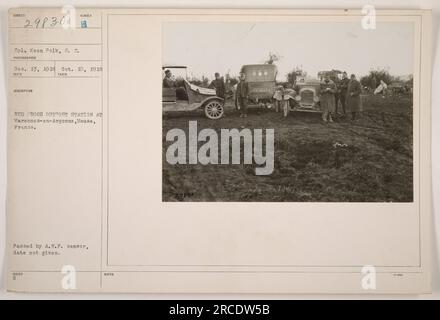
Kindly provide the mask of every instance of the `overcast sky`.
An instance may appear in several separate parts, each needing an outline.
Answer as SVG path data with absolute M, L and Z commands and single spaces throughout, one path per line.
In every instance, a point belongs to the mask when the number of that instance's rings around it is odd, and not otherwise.
M 284 80 L 287 73 L 297 66 L 302 66 L 309 76 L 316 77 L 318 71 L 336 69 L 343 70 L 360 76 L 368 73 L 371 68 L 387 68 L 392 75 L 407 75 L 413 73 L 413 46 L 414 42 L 413 27 L 412 23 L 377 23 L 377 30 L 363 30 L 360 23 L 330 23 L 326 22 L 314 23 L 293 22 L 289 23 L 253 23 L 229 22 L 225 23 L 196 22 L 184 23 L 163 23 L 162 48 L 163 64 L 187 65 L 188 75 L 213 77 L 214 72 L 219 72 L 223 75 L 228 72 L 232 75 L 238 75 L 241 65 L 263 63 L 271 51 L 281 57 L 276 63 L 278 67 L 278 80 Z

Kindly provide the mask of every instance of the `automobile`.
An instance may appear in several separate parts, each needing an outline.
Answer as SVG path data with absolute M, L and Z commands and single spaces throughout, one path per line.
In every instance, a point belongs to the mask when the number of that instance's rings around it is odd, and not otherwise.
M 162 67 L 163 75 L 162 80 L 165 76 L 165 70 L 170 70 L 172 74 L 176 74 L 180 76 L 172 79 L 176 85 L 175 87 L 169 88 L 162 86 L 162 99 L 163 113 L 170 112 L 187 112 L 199 109 L 203 110 L 206 117 L 210 119 L 220 119 L 224 114 L 224 100 L 216 95 L 215 89 L 204 88 L 193 84 L 188 81 L 187 66 L 167 65 Z
M 248 103 L 248 107 L 253 107 L 258 106 L 269 107 L 273 105 L 273 97 L 275 92 L 276 84 L 277 67 L 273 64 L 250 64 L 241 66 L 240 74 L 241 73 L 245 74 L 245 82 L 248 83 L 249 90 Z M 239 109 L 237 96 L 235 95 L 234 99 L 236 108 Z
M 310 112 L 322 112 L 319 101 L 319 95 L 321 82 L 317 79 L 304 77 L 300 77 L 296 79 L 295 90 L 295 94 L 294 99 L 289 99 L 287 104 L 286 102 L 283 109 L 285 118 L 289 112 L 297 111 Z

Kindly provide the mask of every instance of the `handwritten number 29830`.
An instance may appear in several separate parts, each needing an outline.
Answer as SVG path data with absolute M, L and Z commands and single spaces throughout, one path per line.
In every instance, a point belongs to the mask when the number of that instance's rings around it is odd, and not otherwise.
M 24 27 L 27 28 L 52 28 L 58 26 L 70 25 L 70 15 L 65 15 L 60 18 L 58 17 L 38 17 L 31 21 L 30 19 L 26 19 L 25 22 Z

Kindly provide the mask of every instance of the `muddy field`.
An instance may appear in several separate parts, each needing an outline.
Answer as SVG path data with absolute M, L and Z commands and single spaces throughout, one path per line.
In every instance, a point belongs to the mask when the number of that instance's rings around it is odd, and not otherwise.
M 169 165 L 163 156 L 163 201 L 251 201 L 280 202 L 284 201 L 305 202 L 413 202 L 412 96 L 363 96 L 363 112 L 360 118 L 351 122 L 340 115 L 334 123 L 328 124 L 322 122 L 319 114 L 303 113 L 293 113 L 286 118 L 270 109 L 250 109 L 248 118 L 239 118 L 232 104 L 227 104 L 226 117 L 219 120 L 208 120 L 200 111 L 189 114 L 168 114 L 163 117 L 163 154 L 172 142 L 166 142 L 165 137 L 167 131 L 174 128 L 180 128 L 186 131 L 190 120 L 197 120 L 198 129 L 211 128 L 219 130 L 223 128 L 275 128 L 275 167 L 273 173 L 267 176 L 255 176 L 254 165 Z

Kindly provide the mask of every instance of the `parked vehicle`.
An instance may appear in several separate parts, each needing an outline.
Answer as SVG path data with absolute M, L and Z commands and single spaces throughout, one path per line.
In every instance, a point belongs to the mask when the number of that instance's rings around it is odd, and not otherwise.
M 317 79 L 301 77 L 296 80 L 295 91 L 295 95 L 294 99 L 289 99 L 289 103 L 285 104 L 284 109 L 284 116 L 287 116 L 289 112 L 293 111 L 314 112 L 321 112 L 319 100 L 320 85 L 321 85 L 320 81 Z
M 277 69 L 276 65 L 272 64 L 254 64 L 250 65 L 243 65 L 240 72 L 245 74 L 245 80 L 248 84 L 249 90 L 249 96 L 248 105 L 249 107 L 256 106 L 262 106 L 267 107 L 273 105 L 273 98 L 275 91 L 276 84 L 275 82 L 277 73 Z M 235 95 L 234 99 L 236 108 L 239 109 L 237 98 Z
M 210 119 L 218 119 L 222 117 L 224 113 L 224 100 L 216 95 L 215 89 L 203 88 L 190 83 L 187 79 L 187 66 L 163 66 L 162 71 L 169 70 L 173 73 L 181 74 L 180 78 L 173 79 L 177 86 L 170 88 L 162 87 L 162 100 L 163 112 L 184 112 L 193 111 L 199 109 L 203 109 L 206 117 Z M 185 73 L 185 77 L 181 75 Z

